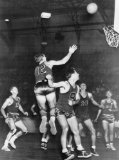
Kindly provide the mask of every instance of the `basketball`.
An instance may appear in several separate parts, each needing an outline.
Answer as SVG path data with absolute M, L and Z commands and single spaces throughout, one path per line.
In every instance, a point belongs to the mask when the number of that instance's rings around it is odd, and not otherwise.
M 93 14 L 97 12 L 98 8 L 97 4 L 95 3 L 91 3 L 87 5 L 87 11 L 89 14 Z

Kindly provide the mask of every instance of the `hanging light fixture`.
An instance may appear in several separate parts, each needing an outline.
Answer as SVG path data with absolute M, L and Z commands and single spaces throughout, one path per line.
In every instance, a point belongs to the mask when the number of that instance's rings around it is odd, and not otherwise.
M 51 13 L 46 12 L 42 12 L 41 14 L 41 18 L 44 18 L 49 19 L 51 17 Z

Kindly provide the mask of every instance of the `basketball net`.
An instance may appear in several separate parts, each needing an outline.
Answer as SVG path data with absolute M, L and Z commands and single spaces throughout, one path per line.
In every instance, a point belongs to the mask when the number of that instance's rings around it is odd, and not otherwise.
M 104 32 L 106 37 L 106 40 L 109 46 L 112 47 L 116 47 L 117 48 L 119 44 L 119 0 L 115 0 L 115 4 L 114 19 L 114 26 L 107 26 L 103 27 Z

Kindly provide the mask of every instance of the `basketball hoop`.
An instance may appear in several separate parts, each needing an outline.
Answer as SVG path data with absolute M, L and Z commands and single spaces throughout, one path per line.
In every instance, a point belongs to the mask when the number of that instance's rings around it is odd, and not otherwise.
M 119 44 L 119 33 L 118 33 L 114 30 L 113 26 L 107 26 L 103 27 L 103 28 L 106 38 L 106 40 L 109 46 L 112 47 L 116 47 L 117 48 Z

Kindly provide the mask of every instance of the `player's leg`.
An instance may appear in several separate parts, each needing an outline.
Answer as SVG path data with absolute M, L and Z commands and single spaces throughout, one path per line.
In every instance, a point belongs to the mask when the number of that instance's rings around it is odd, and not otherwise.
M 62 129 L 61 139 L 62 153 L 62 158 L 66 160 L 70 160 L 74 158 L 74 154 L 72 154 L 68 151 L 67 146 L 67 139 L 68 127 L 69 129 L 68 125 L 67 120 L 65 116 L 66 115 L 61 114 L 63 115 L 58 115 L 57 120 L 58 118 L 58 121 Z
M 109 130 L 108 128 L 109 122 L 105 120 L 102 120 L 102 124 L 104 132 L 104 137 L 106 145 L 106 148 L 109 149 L 110 147 L 108 134 Z
M 114 137 L 114 121 L 113 123 L 109 123 L 109 130 L 110 144 L 110 148 L 114 151 L 117 149 L 115 148 L 113 143 Z
M 15 126 L 21 130 L 19 131 L 15 134 L 14 134 L 10 140 L 10 145 L 15 149 L 16 149 L 16 145 L 14 143 L 16 139 L 17 139 L 24 134 L 27 134 L 28 131 L 22 120 L 19 120 L 15 122 Z
M 46 98 L 47 99 L 50 109 L 50 117 L 49 124 L 51 128 L 50 130 L 53 135 L 56 135 L 57 132 L 55 122 L 55 115 L 56 107 L 55 109 L 56 101 L 56 96 L 55 92 L 52 92 L 48 94 L 47 93 Z
M 36 97 L 38 105 L 40 110 L 41 118 L 41 123 L 39 127 L 39 131 L 42 133 L 45 133 L 46 131 L 47 118 L 47 114 L 46 101 L 46 96 L 44 95 L 36 94 Z
M 9 150 L 8 145 L 12 136 L 14 135 L 16 131 L 16 127 L 13 119 L 12 118 L 8 118 L 6 122 L 8 125 L 10 129 L 9 133 L 8 133 L 3 146 L 1 149 L 5 151 L 10 151 L 10 148 Z
M 76 146 L 77 146 L 78 158 L 87 158 L 91 157 L 91 154 L 88 154 L 84 149 L 81 143 L 81 139 L 79 133 L 78 124 L 77 120 L 75 116 L 71 116 L 73 117 L 67 119 L 69 125 L 72 132 L 73 133 Z
M 89 130 L 91 134 L 91 139 L 92 143 L 91 150 L 92 155 L 96 156 L 100 156 L 99 155 L 96 151 L 96 134 L 94 126 L 91 120 L 92 119 L 88 119 L 84 121 L 85 124 Z

